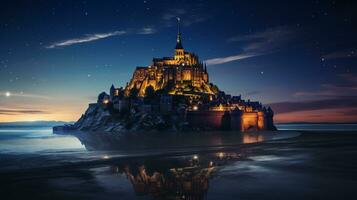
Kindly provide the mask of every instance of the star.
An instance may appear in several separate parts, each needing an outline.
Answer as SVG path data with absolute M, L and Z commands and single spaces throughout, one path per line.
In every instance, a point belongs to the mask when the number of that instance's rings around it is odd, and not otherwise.
M 11 94 L 8 90 L 5 94 L 6 97 L 10 97 L 11 95 Z
M 264 71 L 261 71 L 260 74 L 263 75 L 264 73 Z

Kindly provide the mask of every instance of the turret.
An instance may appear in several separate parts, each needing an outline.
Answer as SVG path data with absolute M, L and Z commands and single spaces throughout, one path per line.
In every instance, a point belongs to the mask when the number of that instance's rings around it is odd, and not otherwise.
M 110 98 L 112 99 L 114 96 L 115 92 L 115 88 L 113 84 L 112 85 L 110 89 Z
M 204 82 L 208 83 L 209 81 L 209 77 L 207 71 L 207 66 L 205 62 L 204 66 L 204 70 L 203 77 Z

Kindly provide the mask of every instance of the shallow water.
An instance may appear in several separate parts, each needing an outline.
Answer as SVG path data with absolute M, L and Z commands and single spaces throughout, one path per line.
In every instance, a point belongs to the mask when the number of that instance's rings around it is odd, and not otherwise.
M 357 132 L 332 132 L 328 133 L 314 132 L 306 132 L 301 135 L 294 132 L 286 132 L 282 135 L 295 136 L 283 138 L 273 134 L 249 134 L 244 137 L 214 137 L 212 145 L 199 145 L 195 142 L 185 142 L 186 146 L 179 145 L 174 148 L 147 148 L 124 150 L 105 150 L 102 143 L 109 138 L 88 137 L 68 135 L 54 135 L 50 129 L 45 127 L 27 128 L 11 127 L 8 131 L 0 130 L 0 185 L 1 199 L 21 199 L 25 198 L 36 199 L 313 199 L 357 199 Z
M 356 131 L 357 129 L 357 124 L 277 124 L 276 127 L 280 130 L 289 130 L 308 131 Z
M 52 133 L 52 127 L 0 127 L 0 153 L 32 153 L 42 151 L 50 150 L 50 151 L 74 149 L 77 150 L 85 150 L 84 146 L 80 142 L 77 138 L 70 135 L 57 135 Z

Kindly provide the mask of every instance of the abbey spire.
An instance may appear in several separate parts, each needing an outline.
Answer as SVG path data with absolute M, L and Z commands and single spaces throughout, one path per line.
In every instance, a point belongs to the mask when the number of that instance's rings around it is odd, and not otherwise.
M 178 28 L 177 39 L 176 48 L 174 49 L 183 49 L 181 38 L 180 25 L 180 19 L 181 18 L 177 17 L 177 24 Z

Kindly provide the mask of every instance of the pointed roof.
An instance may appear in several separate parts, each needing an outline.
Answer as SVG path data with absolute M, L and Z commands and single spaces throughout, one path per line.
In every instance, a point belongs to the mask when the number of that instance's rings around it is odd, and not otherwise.
M 178 16 L 177 18 L 178 32 L 177 37 L 177 41 L 175 49 L 183 49 L 181 38 L 180 25 L 180 19 Z

